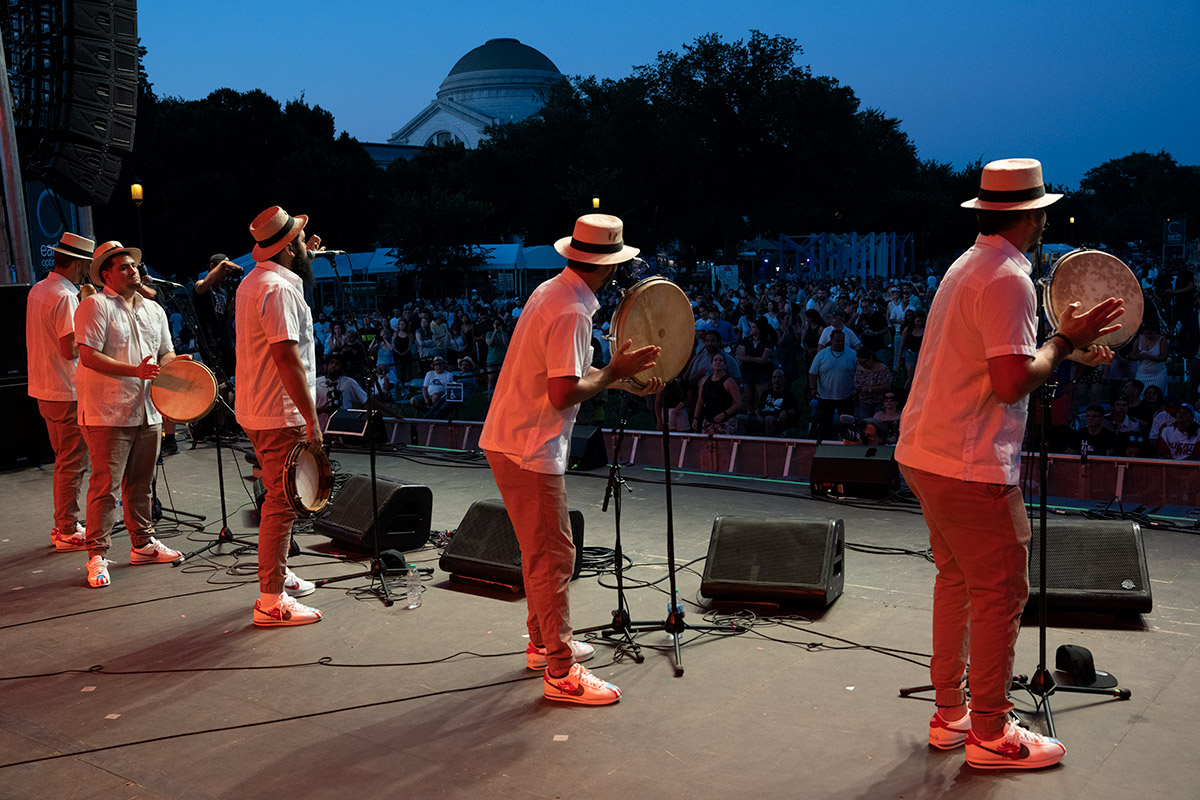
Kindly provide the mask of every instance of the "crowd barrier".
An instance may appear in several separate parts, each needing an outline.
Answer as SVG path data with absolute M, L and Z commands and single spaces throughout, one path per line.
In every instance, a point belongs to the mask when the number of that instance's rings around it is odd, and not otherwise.
M 1126 506 L 1176 506 L 1195 507 L 1200 504 L 1200 462 L 1116 457 L 1051 454 L 1048 466 L 1048 495 L 1054 497 L 1120 503 Z M 670 458 L 672 469 L 802 480 L 809 477 L 816 440 L 751 436 L 672 433 Z M 477 449 L 482 422 L 409 419 L 386 421 L 387 439 L 394 444 L 467 451 Z M 661 432 L 627 429 L 622 446 L 621 461 L 641 466 L 662 467 L 664 462 Z M 1039 477 L 1034 453 L 1026 453 L 1022 459 L 1031 492 L 1039 491 Z M 615 444 L 615 431 L 604 428 L 604 437 L 610 458 Z

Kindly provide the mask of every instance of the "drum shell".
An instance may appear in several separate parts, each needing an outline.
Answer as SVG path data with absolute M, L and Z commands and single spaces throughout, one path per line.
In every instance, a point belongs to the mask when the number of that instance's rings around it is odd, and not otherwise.
M 189 359 L 175 359 L 161 368 L 158 376 L 151 382 L 150 391 L 151 401 L 162 416 L 177 423 L 192 423 L 205 417 L 215 405 L 217 398 L 217 381 L 211 370 L 203 363 Z
M 285 463 L 284 476 L 284 488 L 288 504 L 302 517 L 314 517 L 322 512 L 329 503 L 333 487 L 332 466 L 327 456 L 321 448 L 311 448 L 308 442 L 299 442 L 292 449 Z M 315 488 L 310 498 L 301 496 L 308 483 L 315 483 Z M 309 470 L 316 473 L 312 475 L 301 474 Z

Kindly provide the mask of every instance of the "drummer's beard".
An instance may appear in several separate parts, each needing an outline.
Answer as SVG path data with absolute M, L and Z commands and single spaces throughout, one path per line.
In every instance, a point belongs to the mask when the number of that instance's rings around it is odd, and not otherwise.
M 312 254 L 306 251 L 304 255 L 296 255 L 293 259 L 291 266 L 292 270 L 302 279 L 303 284 L 307 287 L 311 287 L 315 283 L 315 278 L 312 263 Z

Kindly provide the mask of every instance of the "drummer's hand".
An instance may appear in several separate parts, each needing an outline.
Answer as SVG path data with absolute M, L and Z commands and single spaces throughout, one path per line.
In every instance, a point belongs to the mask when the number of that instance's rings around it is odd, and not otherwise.
M 1093 345 L 1084 350 L 1076 349 L 1067 358 L 1083 365 L 1093 367 L 1112 363 L 1114 359 L 1113 351 L 1109 347 L 1101 345 Z
M 1100 336 L 1121 329 L 1121 325 L 1115 322 L 1124 312 L 1122 299 L 1109 297 L 1081 315 L 1078 311 L 1082 305 L 1078 302 L 1072 303 L 1066 308 L 1067 313 L 1059 319 L 1058 331 L 1069 338 L 1077 349 L 1085 349 Z
M 649 379 L 645 386 L 639 388 L 631 383 L 621 383 L 619 387 L 630 393 L 640 396 L 654 395 L 663 390 L 665 383 L 660 377 L 655 377 Z
M 146 356 L 136 368 L 135 377 L 144 380 L 152 380 L 157 377 L 160 371 L 159 365 L 153 360 L 154 356 Z
M 656 359 L 661 351 L 660 346 L 648 345 L 632 352 L 628 349 L 633 346 L 632 339 L 627 339 L 612 355 L 608 368 L 614 380 L 622 380 L 635 375 L 655 365 Z
M 179 360 L 184 360 L 189 361 L 193 360 L 192 355 L 188 354 L 176 354 L 172 360 L 172 361 Z
M 314 421 L 313 423 L 307 425 L 307 439 L 311 447 L 316 448 L 321 448 L 323 443 L 323 437 L 318 423 Z

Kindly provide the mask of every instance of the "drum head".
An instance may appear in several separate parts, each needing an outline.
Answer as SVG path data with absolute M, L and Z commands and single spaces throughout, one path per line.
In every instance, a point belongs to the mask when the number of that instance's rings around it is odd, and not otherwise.
M 162 368 L 158 376 L 153 380 L 150 390 L 151 401 L 163 416 L 175 422 L 189 423 L 201 419 L 214 407 L 217 395 L 217 384 L 213 373 L 203 364 L 197 361 L 176 359 Z
M 1047 287 L 1045 303 L 1047 320 L 1056 330 L 1060 318 L 1072 302 L 1080 302 L 1080 313 L 1085 312 L 1109 297 L 1124 299 L 1124 314 L 1118 321 L 1122 326 L 1120 330 L 1102 336 L 1094 342 L 1116 349 L 1129 341 L 1138 333 L 1144 313 L 1144 301 L 1141 288 L 1135 276 L 1121 260 L 1107 253 L 1094 250 L 1075 250 L 1058 260 Z
M 669 382 L 682 371 L 692 353 L 695 339 L 695 322 L 693 310 L 684 292 L 676 285 L 665 278 L 653 277 L 640 282 L 626 292 L 615 311 L 608 335 L 614 349 L 619 347 L 627 340 L 633 340 L 631 351 L 651 344 L 660 347 L 661 351 L 655 366 L 636 374 L 631 380 L 635 385 L 642 386 L 651 378 L 657 377 Z

